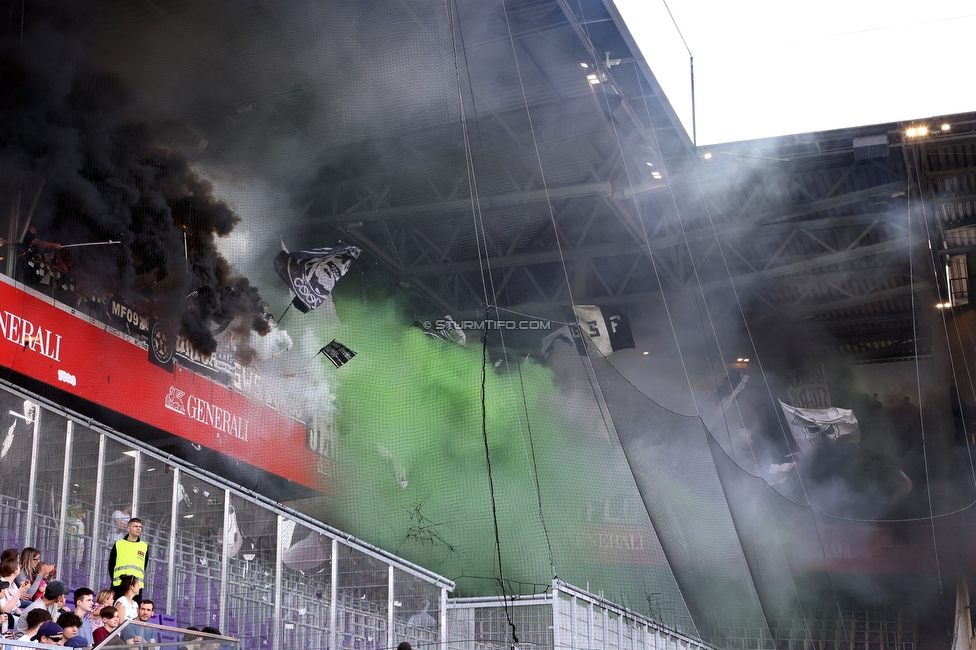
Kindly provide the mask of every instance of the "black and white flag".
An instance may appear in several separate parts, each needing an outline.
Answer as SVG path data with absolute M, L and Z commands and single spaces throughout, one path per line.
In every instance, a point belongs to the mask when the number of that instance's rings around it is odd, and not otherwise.
M 453 319 L 450 315 L 446 315 L 441 319 L 437 319 L 432 324 L 430 320 L 422 323 L 418 321 L 414 322 L 424 330 L 426 336 L 437 339 L 444 342 L 456 343 L 462 347 L 466 345 L 466 335 L 458 322 Z
M 323 354 L 331 360 L 336 367 L 340 367 L 353 358 L 357 353 L 333 339 L 329 344 L 321 348 L 319 352 Z
M 806 409 L 791 406 L 779 401 L 792 434 L 802 451 L 809 453 L 828 441 L 856 443 L 860 441 L 861 435 L 858 422 L 853 410 L 834 407 L 815 409 Z
M 574 305 L 573 309 L 582 334 L 589 337 L 591 341 L 605 357 L 615 351 L 627 348 L 634 348 L 635 344 L 627 317 L 617 307 L 603 306 Z
M 282 251 L 278 253 L 274 261 L 274 269 L 294 293 L 293 305 L 302 312 L 306 313 L 316 308 L 329 298 L 337 281 L 346 273 L 352 261 L 358 258 L 362 251 L 356 246 L 340 243 L 336 246 L 313 249 L 291 253 L 282 245 Z
M 576 344 L 578 354 L 585 354 L 585 349 L 582 345 L 577 326 L 567 324 L 545 336 L 541 341 L 541 351 L 545 359 L 549 359 L 557 342 L 561 341 L 570 344 Z
M 174 342 L 176 338 L 175 333 L 165 326 L 163 322 L 153 319 L 149 319 L 148 358 L 150 362 L 170 372 L 174 372 L 174 360 L 175 347 Z

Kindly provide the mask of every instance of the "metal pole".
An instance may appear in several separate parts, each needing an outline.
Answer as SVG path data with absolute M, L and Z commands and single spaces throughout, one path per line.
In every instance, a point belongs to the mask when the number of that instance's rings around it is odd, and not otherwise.
M 91 541 L 92 549 L 89 564 L 88 584 L 94 585 L 102 583 L 96 576 L 97 568 L 100 558 L 96 557 L 102 545 L 100 536 L 101 532 L 101 515 L 103 504 L 103 490 L 106 444 L 106 434 L 99 434 L 99 444 L 96 476 L 94 510 L 92 521 L 92 534 Z
M 562 640 L 560 632 L 561 627 L 560 618 L 560 594 L 558 581 L 554 579 L 552 583 L 552 618 L 553 640 L 553 646 L 555 650 L 559 650 L 562 646 Z
M 141 479 L 141 450 L 135 449 L 136 453 L 134 460 L 132 492 L 132 506 L 130 518 L 138 517 L 139 497 L 139 491 Z
M 59 519 L 59 526 L 56 564 L 60 566 L 64 563 L 65 553 L 65 542 L 67 522 L 67 513 L 71 481 L 70 477 L 72 440 L 73 436 L 73 420 L 67 420 L 62 480 L 62 490 Z M 73 573 L 66 573 L 65 577 L 72 576 Z
M 28 493 L 25 533 L 25 537 L 24 542 L 25 546 L 32 546 L 35 542 L 34 536 L 34 531 L 37 527 L 34 520 L 35 516 L 35 501 L 34 496 L 36 492 L 37 469 L 39 458 L 39 423 L 41 416 L 41 410 L 40 406 L 32 403 L 34 411 L 33 434 L 31 448 L 31 456 L 28 487 Z
M 230 519 L 230 490 L 225 488 L 224 493 L 224 510 L 223 529 L 221 545 L 222 550 L 221 565 L 221 576 L 219 608 L 219 624 L 221 629 L 227 631 L 227 625 L 228 567 L 229 559 L 228 550 L 229 546 L 228 541 L 228 526 Z
M 441 587 L 440 592 L 440 640 L 439 647 L 446 650 L 448 646 L 447 611 L 447 599 L 448 601 L 447 590 Z
M 578 635 L 577 610 L 577 595 L 572 595 L 569 603 L 570 609 L 570 620 L 571 638 L 568 647 L 571 648 L 575 648 Z
M 179 520 L 179 501 L 180 467 L 173 466 L 173 481 L 171 499 L 170 534 L 167 564 L 166 614 L 174 616 L 175 569 L 177 534 L 177 527 Z
M 333 537 L 332 542 L 331 583 L 331 597 L 329 617 L 329 648 L 336 648 L 337 634 L 337 618 L 338 582 L 338 540 Z
M 388 565 L 388 587 L 387 610 L 387 648 L 394 648 L 394 598 L 395 572 L 393 564 Z
M 274 624 L 271 630 L 272 638 L 272 650 L 281 650 L 282 646 L 283 627 L 282 606 L 282 592 L 283 542 L 282 538 L 283 532 L 283 523 L 284 519 L 282 515 L 278 513 L 277 520 L 277 526 L 275 566 L 275 574 L 274 611 L 272 619 Z
M 590 649 L 594 648 L 594 639 L 595 635 L 594 630 L 595 621 L 594 610 L 594 603 L 588 601 L 588 633 L 587 648 Z
M 15 240 L 19 226 L 19 218 L 21 193 L 18 191 L 14 200 L 11 204 L 7 241 L 6 275 L 12 278 L 14 277 L 15 261 L 18 252 L 16 246 L 19 242 Z

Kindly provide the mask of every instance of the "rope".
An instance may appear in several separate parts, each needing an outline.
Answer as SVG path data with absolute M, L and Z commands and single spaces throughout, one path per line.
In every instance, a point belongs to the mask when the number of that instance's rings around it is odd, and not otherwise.
M 499 574 L 499 583 L 502 587 L 503 595 L 506 599 L 502 556 L 499 531 L 496 499 L 494 487 L 487 430 L 486 399 L 487 355 L 487 336 L 483 337 L 481 377 L 481 401 L 482 431 L 490 493 L 491 506 Z M 505 614 L 511 629 L 513 643 L 518 643 L 515 625 L 510 612 L 510 606 L 505 606 Z M 485 318 L 489 317 L 489 311 L 486 307 Z
M 912 230 L 912 181 L 915 180 L 915 187 L 921 201 L 922 187 L 918 169 L 917 152 L 914 148 L 910 148 L 912 169 L 906 169 L 909 179 L 908 203 L 909 207 L 908 214 L 909 259 L 913 336 L 913 345 L 915 349 L 915 363 L 917 398 L 921 407 L 921 377 L 918 355 L 918 347 L 915 293 L 914 258 L 912 254 L 913 239 Z M 920 407 L 918 412 L 926 487 L 926 491 L 930 518 L 934 511 L 930 475 L 924 421 Z M 930 519 L 933 546 L 941 599 L 945 610 L 945 590 L 943 584 L 934 517 Z M 924 222 L 926 218 L 924 210 L 924 201 L 922 201 L 922 217 Z M 906 166 L 909 161 L 906 155 Z M 951 626 L 949 630 L 951 635 Z
M 471 206 L 485 306 L 485 320 L 489 319 L 494 287 L 490 268 L 488 242 L 480 202 L 477 178 L 464 105 L 458 49 L 458 42 L 464 47 L 460 21 L 455 12 L 456 8 L 455 0 L 446 0 L 446 6 L 451 29 L 452 52 L 454 57 L 455 75 L 459 106 L 459 116 L 462 129 L 465 161 Z M 487 428 L 486 382 L 487 374 L 487 330 L 483 338 L 482 351 L 481 386 L 481 403 L 482 431 L 490 493 L 495 541 L 499 575 L 498 582 L 503 598 L 508 602 L 508 596 L 503 571 L 503 562 L 497 514 L 497 506 L 494 488 Z M 511 630 L 513 643 L 518 643 L 517 633 L 511 611 L 512 605 L 506 604 L 504 611 Z M 489 283 L 493 284 L 490 295 L 488 287 Z M 470 72 L 468 78 L 470 84 Z

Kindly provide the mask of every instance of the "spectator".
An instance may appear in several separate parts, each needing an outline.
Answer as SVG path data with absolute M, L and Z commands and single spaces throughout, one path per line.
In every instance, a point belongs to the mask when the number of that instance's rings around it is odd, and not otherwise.
M 140 584 L 138 579 L 133 575 L 124 574 L 120 578 L 119 590 L 123 591 L 123 594 L 115 601 L 114 605 L 119 611 L 124 621 L 136 618 L 138 614 L 139 605 L 135 602 L 134 598 L 140 589 Z
M 121 631 L 120 636 L 126 643 L 131 645 L 136 644 L 156 642 L 156 630 L 142 626 L 132 622 Z M 141 623 L 148 623 L 154 614 L 154 602 L 145 598 L 139 605 L 137 620 Z
M 48 621 L 41 624 L 36 634 L 30 638 L 30 640 L 43 645 L 47 645 L 60 646 L 63 638 L 63 629 L 52 621 Z
M 67 588 L 61 581 L 53 581 L 47 585 L 43 595 L 23 610 L 24 615 L 35 609 L 44 608 L 51 614 L 52 620 L 59 616 L 66 601 L 66 596 L 68 592 Z M 26 616 L 22 615 L 15 628 L 20 635 L 27 631 L 27 625 Z
M 85 638 L 79 635 L 71 639 L 65 639 L 62 647 L 86 648 L 90 647 L 92 644 L 88 642 Z
M 41 562 L 40 552 L 35 548 L 25 546 L 20 557 L 21 570 L 14 583 L 19 586 L 25 582 L 29 585 L 26 598 L 22 600 L 21 607 L 27 607 L 31 601 L 35 601 L 41 596 L 37 594 L 43 594 L 45 581 L 53 578 L 56 573 L 54 565 Z
M 191 626 L 185 629 L 188 631 L 184 634 L 183 643 L 189 643 L 197 641 L 203 638 L 199 635 L 192 634 L 190 631 L 196 632 L 200 630 L 196 626 Z M 187 646 L 179 646 L 178 650 L 189 650 Z
M 412 650 L 412 645 L 407 642 L 402 642 L 397 646 L 397 650 Z
M 218 641 L 213 641 L 201 645 L 201 650 L 217 650 L 220 645 Z M 219 636 L 222 633 L 216 627 L 206 626 L 200 631 L 205 634 L 210 634 Z
M 95 605 L 92 610 L 92 628 L 93 632 L 102 626 L 102 620 L 100 616 L 100 611 L 107 606 L 112 606 L 115 599 L 114 592 L 109 589 L 103 589 L 98 592 L 95 601 Z
M 8 556 L 0 562 L 0 584 L 3 588 L 0 592 L 0 610 L 7 614 L 20 614 L 20 602 L 25 598 L 29 585 L 25 581 L 19 588 L 15 584 L 15 579 L 21 569 L 16 557 Z
M 68 519 L 66 523 L 66 560 L 69 570 L 73 571 L 81 568 L 85 549 L 85 541 L 84 537 L 86 532 L 85 521 L 87 512 L 80 504 L 72 504 L 68 510 Z
M 94 645 L 92 621 L 94 602 L 94 592 L 90 589 L 83 587 L 75 590 L 74 595 L 74 602 L 75 606 L 74 613 L 82 621 L 79 627 L 78 634 L 86 640 L 88 645 Z
M 96 645 L 101 643 L 116 630 L 120 624 L 120 616 L 118 610 L 113 606 L 104 606 L 99 614 L 103 625 L 94 631 L 94 638 Z M 105 644 L 107 645 L 126 645 L 118 636 Z
M 114 511 L 112 515 L 113 524 L 118 532 L 126 532 L 130 517 L 132 506 L 129 504 Z
M 28 628 L 26 632 L 17 638 L 17 640 L 28 641 L 35 635 L 42 624 L 52 620 L 50 613 L 45 609 L 34 609 L 26 615 L 26 619 Z
M 56 622 L 62 628 L 64 639 L 67 640 L 78 636 L 80 627 L 82 622 L 80 618 L 75 614 L 71 612 L 65 612 L 60 615 Z
M 881 413 L 884 411 L 884 407 L 877 393 L 874 393 L 870 405 L 870 412 L 875 416 L 880 417 Z
M 139 518 L 133 518 L 128 521 L 125 536 L 115 542 L 109 557 L 108 568 L 116 598 L 122 597 L 125 592 L 121 587 L 121 575 L 126 574 L 135 576 L 141 586 L 144 580 L 148 562 L 148 544 L 141 540 L 142 522 Z M 136 597 L 134 602 L 138 602 L 141 598 Z

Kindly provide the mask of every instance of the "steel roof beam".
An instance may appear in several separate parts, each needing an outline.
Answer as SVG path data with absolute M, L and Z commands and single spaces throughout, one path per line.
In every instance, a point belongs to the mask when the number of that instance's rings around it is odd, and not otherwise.
M 766 280 L 804 273 L 814 269 L 836 264 L 841 264 L 871 256 L 899 252 L 907 252 L 910 240 L 908 237 L 901 237 L 876 244 L 824 255 L 817 255 L 807 259 L 747 274 L 735 275 L 733 279 L 737 285 Z M 728 283 L 728 278 L 703 284 L 702 288 L 707 291 L 726 287 Z
M 408 217 L 429 217 L 452 213 L 471 211 L 473 201 L 466 199 L 431 203 L 408 205 L 374 210 L 364 209 L 328 215 L 320 215 L 301 220 L 304 225 L 355 223 L 361 223 Z M 559 200 L 590 195 L 612 195 L 612 185 L 608 182 L 598 182 L 556 187 L 552 187 L 547 190 L 535 190 L 480 197 L 480 206 L 482 210 L 494 207 L 502 207 L 547 200 Z

